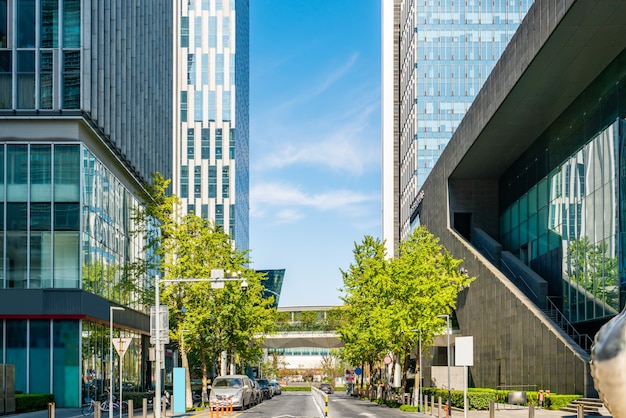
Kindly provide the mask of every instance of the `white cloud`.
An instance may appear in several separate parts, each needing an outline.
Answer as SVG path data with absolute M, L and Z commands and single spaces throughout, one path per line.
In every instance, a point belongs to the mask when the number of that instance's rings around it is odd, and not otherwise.
M 282 208 L 277 214 L 278 218 L 283 220 L 282 224 L 300 219 L 304 216 L 297 208 L 308 208 L 323 211 L 336 210 L 344 213 L 357 214 L 361 213 L 360 206 L 380 199 L 380 195 L 376 193 L 369 194 L 342 189 L 313 194 L 307 194 L 294 185 L 283 183 L 268 182 L 253 186 L 250 191 L 250 202 L 251 208 L 250 213 L 252 217 L 261 218 L 265 217 L 269 209 L 277 206 Z

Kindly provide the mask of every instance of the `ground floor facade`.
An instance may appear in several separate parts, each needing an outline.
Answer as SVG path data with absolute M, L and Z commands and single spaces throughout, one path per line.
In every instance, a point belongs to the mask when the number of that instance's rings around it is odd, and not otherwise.
M 153 288 L 149 278 L 132 276 L 126 269 L 143 251 L 142 238 L 134 234 L 133 215 L 140 206 L 143 185 L 133 169 L 82 115 L 45 118 L 4 118 L 0 131 L 0 362 L 15 365 L 15 389 L 17 393 L 53 393 L 58 407 L 78 407 L 86 398 L 100 395 L 109 388 L 111 376 L 119 389 L 119 358 L 115 352 L 111 355 L 111 338 L 131 338 L 132 342 L 122 361 L 122 384 L 128 389 L 146 388 L 151 384 L 151 363 L 148 358 L 150 326 L 143 294 Z

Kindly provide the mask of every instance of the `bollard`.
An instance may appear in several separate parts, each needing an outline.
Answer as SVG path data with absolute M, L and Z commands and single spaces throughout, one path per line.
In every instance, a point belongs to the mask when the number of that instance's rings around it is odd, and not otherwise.
M 49 402 L 48 405 L 48 418 L 55 418 L 55 403 L 53 402 Z
M 134 409 L 133 400 L 131 399 L 130 398 L 127 402 L 128 406 L 128 410 L 127 415 L 128 413 L 128 418 L 133 418 L 134 416 Z
M 529 406 L 529 418 L 534 418 L 535 416 L 534 404 L 532 403 L 530 403 Z
M 147 398 L 143 398 L 142 401 L 142 418 L 147 418 Z
M 438 398 L 438 418 L 441 418 L 442 403 L 442 399 L 440 395 Z
M 324 416 L 327 417 L 328 417 L 328 394 L 325 394 L 324 397 L 325 405 Z
M 433 416 L 435 407 L 435 398 L 433 394 L 431 397 L 431 406 L 430 415 Z
M 94 418 L 100 418 L 101 416 L 101 402 L 97 401 L 94 404 Z
M 495 418 L 494 401 L 495 400 L 490 400 L 489 405 L 489 418 Z
M 577 404 L 577 418 L 584 418 L 584 405 L 582 404 Z

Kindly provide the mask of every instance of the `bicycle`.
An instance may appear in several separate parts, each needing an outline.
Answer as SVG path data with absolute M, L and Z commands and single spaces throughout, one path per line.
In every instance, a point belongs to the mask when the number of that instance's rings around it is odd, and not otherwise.
M 87 416 L 94 414 L 95 404 L 95 400 L 90 398 L 86 398 L 87 404 L 83 405 L 81 411 L 82 415 Z M 109 404 L 108 400 L 101 402 L 100 406 L 100 410 L 104 412 L 109 411 Z M 125 400 L 122 403 L 122 412 L 127 414 L 128 410 L 128 404 Z M 114 399 L 113 406 L 113 410 L 118 412 L 120 407 L 118 401 Z

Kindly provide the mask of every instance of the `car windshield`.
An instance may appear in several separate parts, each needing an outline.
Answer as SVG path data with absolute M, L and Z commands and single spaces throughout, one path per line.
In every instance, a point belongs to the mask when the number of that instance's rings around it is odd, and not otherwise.
M 216 379 L 213 385 L 213 387 L 233 387 L 237 388 L 242 386 L 242 380 L 239 378 L 219 378 L 221 379 Z

